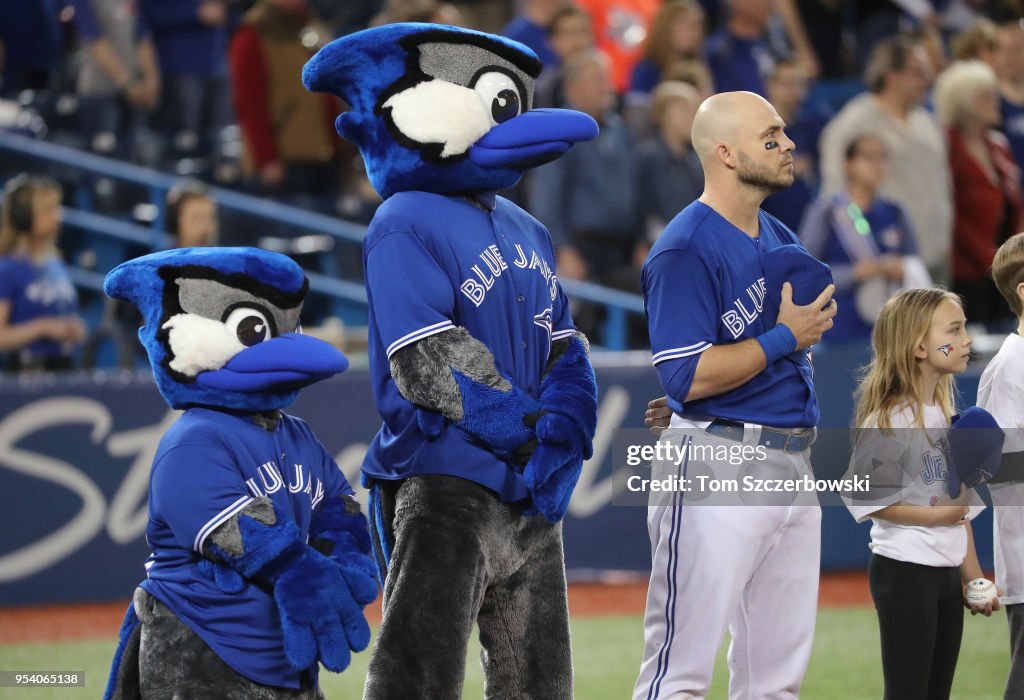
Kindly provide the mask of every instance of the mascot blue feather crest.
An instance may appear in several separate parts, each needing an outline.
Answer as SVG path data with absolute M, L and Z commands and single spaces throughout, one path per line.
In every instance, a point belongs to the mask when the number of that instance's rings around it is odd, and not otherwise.
M 121 264 L 107 275 L 103 290 L 112 297 L 134 303 L 146 321 L 138 335 L 146 350 L 161 394 L 172 407 L 211 406 L 243 411 L 266 411 L 285 408 L 294 401 L 302 387 L 346 370 L 347 358 L 330 345 L 299 333 L 299 314 L 309 285 L 299 265 L 286 256 L 254 248 L 185 248 L 150 254 Z
M 384 199 L 397 192 L 414 190 L 447 194 L 494 191 L 514 186 L 525 169 L 556 159 L 579 141 L 596 138 L 599 127 L 588 115 L 570 110 L 532 109 L 533 84 L 542 66 L 533 51 L 517 42 L 490 34 L 443 25 L 400 23 L 364 30 L 333 41 L 318 52 L 305 66 L 302 79 L 308 90 L 336 94 L 352 107 L 337 118 L 338 133 L 360 147 L 371 183 Z

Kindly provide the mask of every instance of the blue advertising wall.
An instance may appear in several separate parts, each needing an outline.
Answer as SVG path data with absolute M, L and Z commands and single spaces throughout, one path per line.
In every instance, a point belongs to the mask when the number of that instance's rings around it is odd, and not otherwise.
M 166 407 L 148 376 L 98 374 L 45 382 L 0 384 L 0 605 L 118 599 L 127 597 L 144 574 L 143 563 L 149 551 L 144 538 L 149 467 L 156 444 L 176 415 Z M 648 366 L 597 368 L 602 402 L 594 456 L 581 477 L 565 525 L 566 562 L 571 576 L 586 577 L 619 570 L 644 575 L 649 568 L 650 548 L 646 530 L 646 509 L 612 505 L 612 445 L 646 436 L 642 420 L 647 401 L 661 393 L 655 372 Z M 364 450 L 379 425 L 367 372 L 354 370 L 336 379 L 308 388 L 289 411 L 309 422 L 354 485 Z M 816 382 L 823 409 L 822 427 L 848 426 L 855 369 L 865 359 L 861 353 L 820 352 L 815 355 Z M 868 525 L 856 525 L 845 509 L 835 501 L 823 509 L 822 569 L 859 569 L 866 566 Z M 847 447 L 838 431 L 823 430 L 814 450 L 816 472 L 845 466 Z M 991 516 L 988 511 L 975 524 L 979 553 L 986 568 L 991 568 Z M 967 378 L 961 384 L 964 403 L 972 403 L 977 381 Z

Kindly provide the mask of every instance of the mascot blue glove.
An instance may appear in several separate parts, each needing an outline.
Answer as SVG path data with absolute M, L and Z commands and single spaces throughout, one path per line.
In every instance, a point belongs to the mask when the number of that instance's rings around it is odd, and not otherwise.
M 559 355 L 552 358 L 549 368 L 541 384 L 540 404 L 544 413 L 536 421 L 537 446 L 524 471 L 524 476 L 532 497 L 533 508 L 551 522 L 557 522 L 565 516 L 571 495 L 582 469 L 583 461 L 592 457 L 592 444 L 597 424 L 597 389 L 595 376 L 588 358 L 588 346 L 585 338 L 579 333 L 565 341 L 560 341 Z
M 375 563 L 372 557 L 371 541 L 366 518 L 361 512 L 358 504 L 351 496 L 343 496 L 328 501 L 314 514 L 309 533 L 311 546 L 329 558 L 339 569 L 354 600 L 363 607 L 376 599 L 378 592 Z
M 362 609 L 376 597 L 367 523 L 342 472 L 304 422 L 283 412 L 303 387 L 345 371 L 348 360 L 332 346 L 299 333 L 299 315 L 309 285 L 298 265 L 285 256 L 251 248 L 174 249 L 120 264 L 104 280 L 107 295 L 135 303 L 146 322 L 138 334 L 148 353 L 158 389 L 171 407 L 184 412 L 161 440 L 151 473 L 147 538 L 153 552 L 123 626 L 106 698 L 136 697 L 171 687 L 181 697 L 322 698 L 317 679 L 318 663 L 339 673 L 348 666 L 352 652 L 365 649 L 371 636 Z

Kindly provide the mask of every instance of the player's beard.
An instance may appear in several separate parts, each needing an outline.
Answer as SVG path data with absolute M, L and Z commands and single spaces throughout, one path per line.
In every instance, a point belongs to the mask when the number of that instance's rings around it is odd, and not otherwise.
M 794 181 L 794 176 L 791 169 L 783 167 L 776 170 L 756 164 L 742 152 L 738 152 L 739 159 L 737 173 L 740 183 L 764 192 L 766 196 L 790 187 Z

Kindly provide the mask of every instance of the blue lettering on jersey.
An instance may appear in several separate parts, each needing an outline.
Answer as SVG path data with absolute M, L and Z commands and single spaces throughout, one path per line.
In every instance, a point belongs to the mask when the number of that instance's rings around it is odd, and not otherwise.
M 737 298 L 733 302 L 734 310 L 730 309 L 722 315 L 722 321 L 735 339 L 740 337 L 748 325 L 756 320 L 763 309 L 763 304 L 766 291 L 763 276 L 745 290 L 746 294 Z
M 553 302 L 559 293 L 559 287 L 557 282 L 557 278 L 554 274 L 549 263 L 534 250 L 528 260 L 521 245 L 517 243 L 514 247 L 518 255 L 512 264 L 521 269 L 529 269 L 538 271 L 548 285 L 549 294 Z
M 261 464 L 256 471 L 261 485 L 257 485 L 255 476 L 246 480 L 247 488 L 254 498 L 269 496 L 276 493 L 286 486 L 285 480 L 280 468 L 276 462 L 271 461 Z M 294 472 L 287 486 L 288 491 L 293 494 L 304 493 L 309 497 L 311 508 L 315 510 L 324 497 L 324 487 L 321 480 L 312 476 L 301 464 L 293 464 Z
M 944 440 L 940 438 L 935 444 L 935 451 L 929 450 L 922 454 L 922 464 L 921 477 L 924 483 L 929 485 L 938 482 L 944 482 L 948 480 L 948 470 L 946 466 L 948 459 L 948 449 Z

